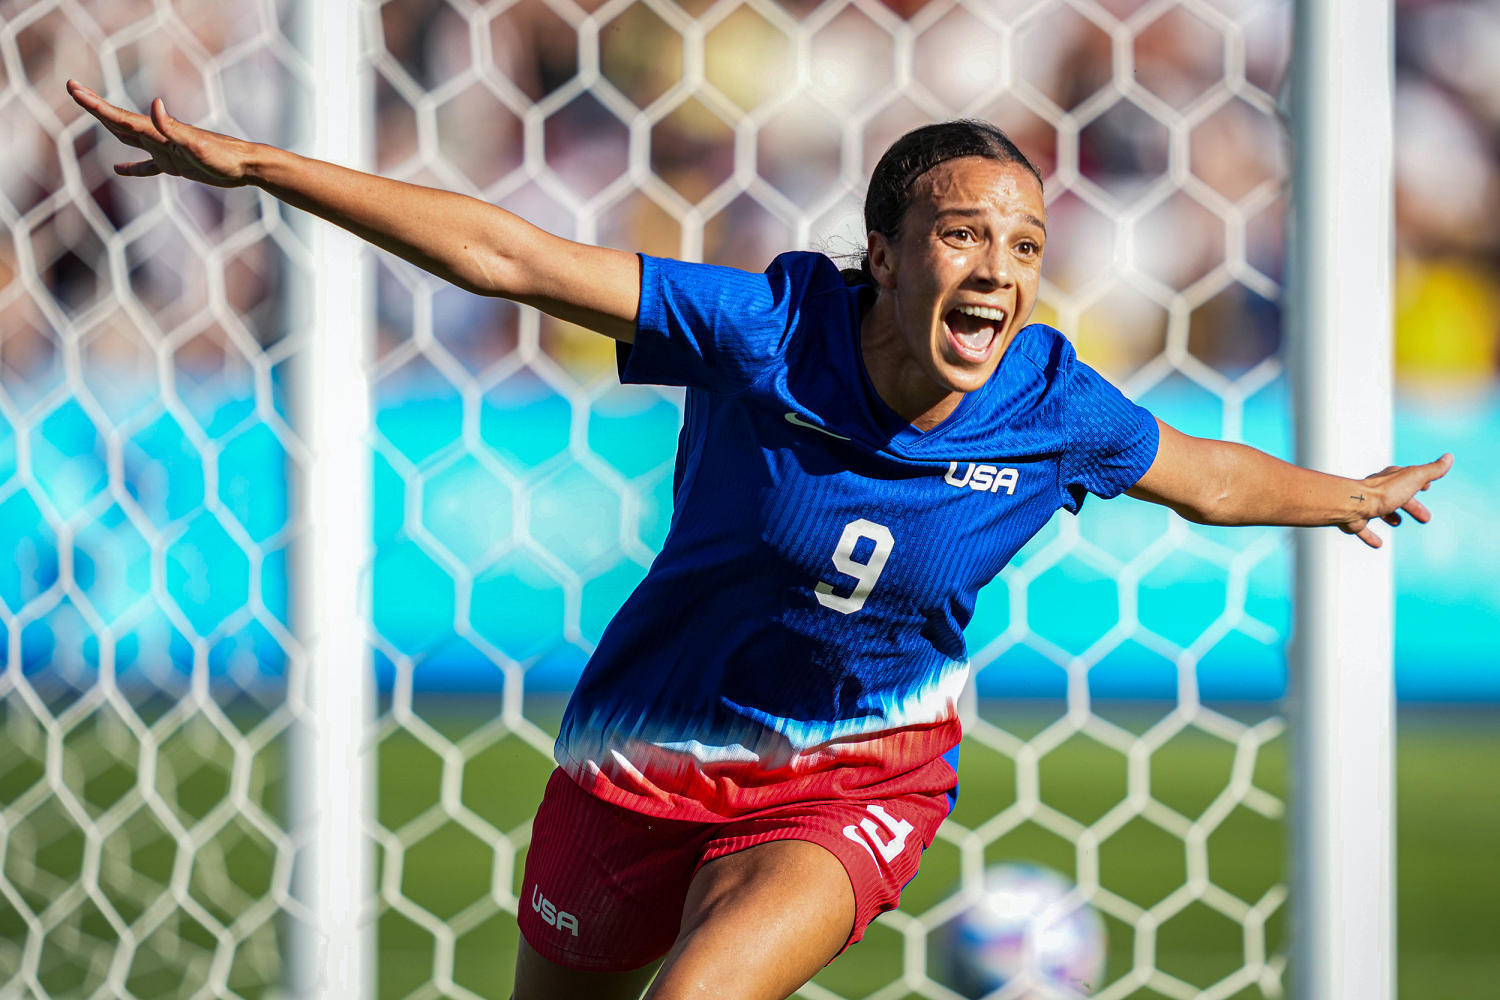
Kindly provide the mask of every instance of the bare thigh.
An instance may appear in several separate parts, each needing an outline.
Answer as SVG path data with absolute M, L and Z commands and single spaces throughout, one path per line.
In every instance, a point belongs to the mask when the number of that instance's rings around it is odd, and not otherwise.
M 855 914 L 855 894 L 841 862 L 824 848 L 806 841 L 784 840 L 761 844 L 707 863 L 694 877 L 684 906 L 682 929 L 647 995 L 647 1000 L 782 1000 L 800 987 L 840 951 L 852 931 Z
M 637 1000 L 659 964 L 654 962 L 640 969 L 623 972 L 600 972 L 573 970 L 557 964 L 537 953 L 522 937 L 519 942 L 512 1000 Z

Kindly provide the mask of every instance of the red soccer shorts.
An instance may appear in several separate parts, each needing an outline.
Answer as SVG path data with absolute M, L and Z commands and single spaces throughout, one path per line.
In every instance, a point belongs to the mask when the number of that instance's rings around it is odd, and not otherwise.
M 536 818 L 526 861 L 519 910 L 520 929 L 527 942 L 545 958 L 570 968 L 597 971 L 624 971 L 639 968 L 665 955 L 675 941 L 689 884 L 699 868 L 713 859 L 776 840 L 803 840 L 823 846 L 841 861 L 855 890 L 856 916 L 847 946 L 861 939 L 867 926 L 879 913 L 897 906 L 901 889 L 916 873 L 920 858 L 949 809 L 948 796 L 913 794 L 885 800 L 822 800 L 779 807 L 741 819 L 708 823 L 675 821 L 637 813 L 590 796 L 560 770 L 552 773 Z

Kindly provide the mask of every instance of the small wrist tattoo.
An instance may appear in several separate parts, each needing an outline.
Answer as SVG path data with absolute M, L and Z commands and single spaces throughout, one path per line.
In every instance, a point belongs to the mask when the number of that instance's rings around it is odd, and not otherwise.
M 1350 495 L 1350 499 L 1362 502 L 1366 499 L 1362 494 L 1360 495 Z

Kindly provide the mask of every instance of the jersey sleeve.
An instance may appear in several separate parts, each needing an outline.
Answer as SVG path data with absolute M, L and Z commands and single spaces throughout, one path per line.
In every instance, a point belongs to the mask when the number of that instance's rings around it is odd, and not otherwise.
M 797 324 L 801 304 L 810 284 L 819 278 L 819 261 L 833 270 L 832 262 L 818 253 L 793 253 L 780 255 L 762 274 L 725 267 L 691 263 L 642 255 L 641 295 L 634 345 L 620 344 L 617 354 L 621 382 L 687 386 L 731 395 L 748 388 L 784 355 L 789 337 Z
M 1060 468 L 1063 507 L 1076 514 L 1089 492 L 1104 498 L 1114 497 L 1135 485 L 1154 462 L 1159 443 L 1159 430 L 1153 414 L 1130 400 L 1094 370 L 1073 357 L 1064 374 L 1063 411 L 1065 449 Z

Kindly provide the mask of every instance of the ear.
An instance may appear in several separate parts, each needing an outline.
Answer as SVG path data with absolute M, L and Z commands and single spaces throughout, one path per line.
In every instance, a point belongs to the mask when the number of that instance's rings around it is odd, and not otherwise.
M 896 288 L 896 269 L 894 249 L 886 236 L 880 232 L 872 230 L 867 235 L 867 250 L 870 272 L 877 285 L 888 290 Z

